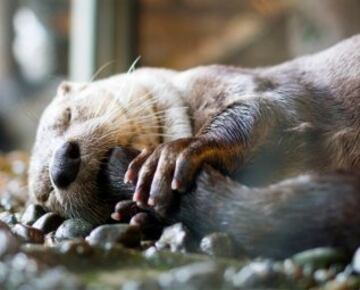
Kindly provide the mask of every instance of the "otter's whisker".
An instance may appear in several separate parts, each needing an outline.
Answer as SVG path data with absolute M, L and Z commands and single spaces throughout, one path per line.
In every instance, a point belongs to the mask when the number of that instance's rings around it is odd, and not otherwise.
M 116 63 L 118 61 L 114 59 L 114 60 L 109 61 L 102 65 L 93 75 L 90 79 L 89 82 L 91 82 L 95 81 L 98 76 L 109 66 Z

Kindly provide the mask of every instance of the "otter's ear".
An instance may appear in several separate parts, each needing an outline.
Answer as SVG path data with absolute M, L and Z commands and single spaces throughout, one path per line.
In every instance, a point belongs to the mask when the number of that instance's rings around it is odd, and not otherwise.
M 74 82 L 64 81 L 59 86 L 57 90 L 57 96 L 65 96 L 70 94 L 74 92 L 74 91 L 78 91 L 85 87 L 85 83 L 78 83 Z
M 57 96 L 64 96 L 70 93 L 72 88 L 72 83 L 65 81 L 61 83 L 58 87 L 57 92 Z

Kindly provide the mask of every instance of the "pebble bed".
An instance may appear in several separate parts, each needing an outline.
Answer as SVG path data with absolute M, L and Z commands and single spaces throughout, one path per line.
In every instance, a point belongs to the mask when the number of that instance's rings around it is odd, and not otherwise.
M 182 224 L 176 224 L 165 229 L 159 240 L 155 241 L 144 239 L 144 235 L 137 227 L 126 224 L 108 224 L 95 227 L 82 219 L 65 219 L 54 213 L 47 212 L 39 205 L 30 204 L 27 199 L 26 176 L 28 160 L 27 154 L 20 152 L 13 152 L 6 155 L 0 155 L 0 289 L 40 290 L 73 289 L 112 289 L 135 290 L 146 289 L 153 290 L 172 289 L 176 290 L 229 289 L 316 289 L 336 290 L 360 289 L 360 250 L 350 259 L 337 250 L 330 248 L 318 248 L 299 253 L 283 261 L 276 261 L 264 258 L 250 259 L 246 257 L 234 258 L 234 249 L 230 238 L 225 233 L 213 233 L 203 238 L 199 244 L 193 243 L 186 229 Z

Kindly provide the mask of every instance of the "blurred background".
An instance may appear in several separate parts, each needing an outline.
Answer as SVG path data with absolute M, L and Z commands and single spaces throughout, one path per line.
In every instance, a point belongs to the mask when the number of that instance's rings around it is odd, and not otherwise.
M 99 78 L 125 71 L 137 57 L 141 55 L 140 66 L 157 66 L 181 69 L 202 64 L 215 63 L 232 64 L 251 67 L 275 64 L 290 58 L 322 49 L 344 38 L 360 32 L 360 0 L 354 0 L 195 0 L 4 0 L 0 0 L 0 151 L 8 151 L 14 149 L 30 150 L 33 141 L 38 120 L 42 110 L 51 99 L 59 82 L 65 79 L 88 81 L 99 71 Z

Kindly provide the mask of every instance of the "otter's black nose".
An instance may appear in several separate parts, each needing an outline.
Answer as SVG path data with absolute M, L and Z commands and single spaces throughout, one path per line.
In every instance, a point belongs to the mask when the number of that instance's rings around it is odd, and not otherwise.
M 50 168 L 50 172 L 51 178 L 54 183 L 57 187 L 61 189 L 65 188 L 71 184 L 75 180 L 80 168 L 80 149 L 78 144 L 74 142 L 66 142 L 56 150 L 53 157 L 53 161 Z

